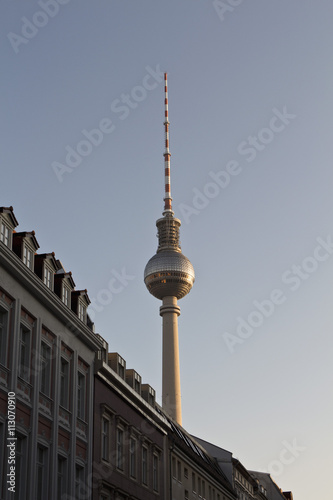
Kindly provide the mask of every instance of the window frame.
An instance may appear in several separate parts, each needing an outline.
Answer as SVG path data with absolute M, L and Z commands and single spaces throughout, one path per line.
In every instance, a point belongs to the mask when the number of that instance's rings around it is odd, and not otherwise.
M 48 451 L 50 450 L 38 442 L 37 444 L 36 467 L 36 475 L 37 473 L 36 482 L 36 490 L 35 492 L 36 496 L 36 500 L 44 500 L 48 495 L 49 478 L 48 475 Z M 42 452 L 42 461 L 39 461 L 40 459 L 39 453 Z
M 81 321 L 85 323 L 86 322 L 87 314 L 87 307 L 82 300 L 81 301 L 79 297 L 78 302 L 78 309 L 77 311 L 78 317 Z
M 85 374 L 80 370 L 78 370 L 77 375 L 77 417 L 84 421 L 85 421 L 86 417 L 86 405 L 87 383 L 87 378 Z M 82 381 L 83 379 L 83 383 L 82 385 L 78 382 L 81 380 Z
M 124 428 L 118 425 L 116 428 L 116 467 L 118 471 L 124 472 L 125 459 L 124 452 L 124 437 L 125 433 Z
M 68 457 L 58 453 L 57 458 L 57 500 L 61 500 L 63 495 L 66 493 L 68 484 Z M 59 463 L 61 463 L 64 468 L 61 475 L 60 473 L 59 475 Z M 59 489 L 59 481 L 60 483 L 60 492 Z
M 66 356 L 61 355 L 60 362 L 60 386 L 59 403 L 61 407 L 69 411 L 70 407 L 70 382 L 71 370 L 70 361 Z M 67 373 L 62 371 L 62 366 L 66 366 Z M 65 391 L 62 391 L 64 387 Z M 66 399 L 66 401 L 63 400 Z
M 131 436 L 129 440 L 129 474 L 131 479 L 137 479 L 137 439 L 132 436 Z
M 153 465 L 152 469 L 153 483 L 153 490 L 156 492 L 160 491 L 159 490 L 159 457 L 157 453 L 153 453 Z
M 54 270 L 48 265 L 44 262 L 43 271 L 43 282 L 49 289 L 53 291 L 53 280 Z
M 50 398 L 51 396 L 51 390 L 52 368 L 52 346 L 42 338 L 40 348 L 40 385 L 39 389 L 41 393 Z M 48 355 L 44 356 L 43 353 L 43 345 L 46 349 L 48 351 Z M 45 376 L 45 386 L 47 386 L 47 390 L 43 390 L 42 384 Z
M 24 242 L 23 245 L 23 259 L 22 257 L 23 262 L 29 269 L 33 271 L 34 267 L 34 251 L 32 247 L 26 242 Z
M 20 322 L 19 347 L 18 372 L 19 378 L 30 384 L 31 370 L 31 355 L 32 329 L 25 324 L 25 323 Z M 23 338 L 23 334 L 28 336 L 28 341 Z M 24 361 L 22 358 L 23 355 Z
M 24 434 L 18 434 L 17 432 L 16 437 L 16 461 L 15 466 L 16 476 L 19 480 L 16 485 L 16 489 L 14 497 L 15 500 L 19 500 L 21 497 L 27 486 L 28 478 L 28 472 L 27 467 L 28 461 L 26 460 L 28 445 L 28 441 L 29 437 Z
M 101 460 L 103 460 L 107 462 L 110 462 L 110 427 L 111 423 L 109 419 L 105 416 L 103 414 L 101 421 Z M 106 433 L 104 431 L 104 426 L 105 422 L 107 426 Z
M 141 472 L 141 480 L 143 485 L 147 487 L 148 487 L 148 447 L 145 445 L 143 445 L 142 448 L 141 459 L 142 457 Z
M 9 331 L 9 311 L 1 307 L 0 308 L 0 349 L 1 347 L 0 356 L 0 364 L 3 366 L 7 366 L 8 356 Z
M 9 248 L 11 248 L 11 240 L 12 228 L 2 219 L 1 218 L 0 233 L 0 241 L 4 243 L 4 245 L 8 247 Z
M 80 494 L 80 490 L 81 484 L 84 484 L 85 467 L 83 464 L 76 462 L 75 465 L 75 499 L 79 500 L 82 498 Z M 79 475 L 78 473 L 79 470 Z
M 64 280 L 62 280 L 62 286 L 61 299 L 63 303 L 64 304 L 68 307 L 70 308 L 71 306 L 71 290 L 69 286 L 65 283 L 64 284 Z

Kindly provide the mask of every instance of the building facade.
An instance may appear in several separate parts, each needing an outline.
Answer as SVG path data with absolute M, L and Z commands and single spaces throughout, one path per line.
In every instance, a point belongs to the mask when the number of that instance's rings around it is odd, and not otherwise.
M 0 428 L 1 450 L 0 499 L 48 499 L 57 500 L 76 497 L 87 473 L 92 470 L 93 404 L 94 367 L 96 353 L 100 352 L 103 344 L 100 338 L 94 334 L 87 310 L 89 300 L 86 290 L 75 291 L 72 277 L 55 258 L 54 254 L 36 254 L 39 247 L 35 234 L 31 232 L 15 232 L 17 222 L 12 207 L 0 207 L 0 214 L 0 376 Z
M 165 447 L 168 423 L 165 417 L 156 411 L 155 404 L 155 391 L 150 385 L 141 383 L 141 376 L 133 369 L 126 369 L 126 361 L 117 353 L 107 353 L 107 345 L 105 345 L 105 357 L 96 363 L 94 409 L 94 450 L 92 496 L 93 500 L 154 500 L 167 498 L 165 471 Z

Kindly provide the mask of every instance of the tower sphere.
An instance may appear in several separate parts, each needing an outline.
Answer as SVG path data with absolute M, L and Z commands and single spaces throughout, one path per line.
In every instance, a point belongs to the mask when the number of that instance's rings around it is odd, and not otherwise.
M 172 250 L 161 250 L 150 259 L 145 267 L 144 276 L 144 281 L 148 290 L 152 295 L 161 300 L 167 296 L 172 296 L 180 299 L 189 293 L 193 285 L 195 278 L 194 268 L 188 258 L 178 251 Z

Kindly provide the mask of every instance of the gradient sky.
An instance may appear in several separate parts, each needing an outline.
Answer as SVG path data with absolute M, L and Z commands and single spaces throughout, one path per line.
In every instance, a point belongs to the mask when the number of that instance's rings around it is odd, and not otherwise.
M 109 343 L 109 350 L 118 352 L 126 359 L 128 368 L 134 368 L 156 389 L 159 402 L 161 398 L 161 321 L 158 301 L 146 291 L 143 281 L 144 266 L 157 249 L 155 222 L 163 210 L 163 87 L 159 72 L 168 71 L 172 192 L 175 215 L 181 219 L 182 251 L 191 260 L 197 275 L 192 292 L 180 302 L 182 314 L 179 319 L 183 425 L 190 432 L 231 451 L 248 469 L 269 471 L 282 489 L 293 491 L 295 500 L 331 500 L 332 450 L 333 259 L 332 144 L 332 91 L 333 3 L 329 0 L 262 0 L 223 2 L 183 0 L 156 1 L 64 0 L 58 4 L 28 0 L 17 2 L 3 0 L 0 7 L 1 45 L 1 206 L 13 205 L 20 231 L 34 229 L 42 252 L 54 251 L 68 272 L 72 270 L 77 289 L 87 288 L 96 309 L 90 308 L 97 330 Z M 79 164 L 69 168 L 65 155 L 78 148 L 85 156 L 67 159 Z M 95 146 L 83 142 L 92 130 L 102 126 L 105 132 L 94 135 Z M 242 328 L 243 339 L 236 328 L 248 319 L 258 326 Z M 264 303 L 266 318 L 257 314 Z M 283 451 L 294 445 L 294 456 Z

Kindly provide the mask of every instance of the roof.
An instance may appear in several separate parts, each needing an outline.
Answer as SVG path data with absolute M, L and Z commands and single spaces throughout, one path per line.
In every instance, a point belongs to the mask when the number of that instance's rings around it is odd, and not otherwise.
M 31 238 L 33 243 L 35 247 L 35 249 L 38 249 L 40 247 L 37 240 L 35 236 L 35 231 L 31 231 L 29 232 L 25 231 L 23 232 L 14 232 L 14 239 L 18 239 L 19 240 L 25 238 Z
M 213 477 L 224 487 L 236 497 L 235 491 L 224 473 L 219 466 L 217 460 L 208 453 L 188 432 L 164 412 L 162 408 L 158 407 L 158 411 L 165 416 L 170 425 L 171 431 L 169 431 L 169 436 L 176 446 L 177 446 L 188 456 Z
M 286 498 L 281 490 L 272 478 L 269 473 L 265 473 L 256 471 L 249 471 L 254 478 L 259 480 L 260 484 L 266 489 L 267 495 L 268 500 L 285 500 Z M 292 500 L 292 496 L 291 499 Z
M 15 216 L 13 211 L 13 207 L 11 206 L 9 207 L 0 207 L 0 213 L 3 213 L 9 215 L 10 219 L 11 218 L 13 226 L 15 227 L 19 224 Z

